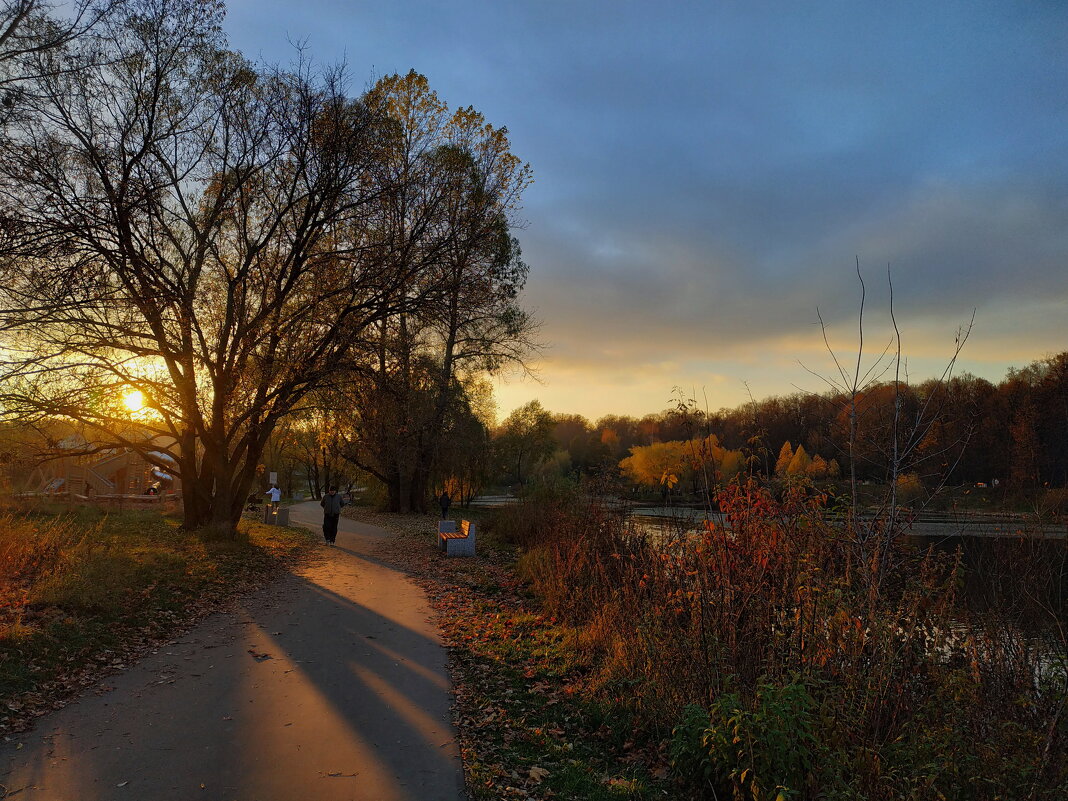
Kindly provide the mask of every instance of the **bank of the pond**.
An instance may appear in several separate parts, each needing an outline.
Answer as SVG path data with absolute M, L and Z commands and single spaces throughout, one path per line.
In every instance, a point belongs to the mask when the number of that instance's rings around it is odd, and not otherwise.
M 198 620 L 312 554 L 315 538 L 307 531 L 242 521 L 237 541 L 210 541 L 180 528 L 178 520 L 152 512 L 112 512 L 84 509 L 61 513 L 7 512 L 0 514 L 0 732 L 24 730 L 37 717 L 64 704 L 77 692 L 183 631 Z
M 436 548 L 436 517 L 424 515 L 393 515 L 373 512 L 363 507 L 348 507 L 343 514 L 390 530 L 396 535 L 381 546 L 380 558 L 406 571 L 427 590 L 448 648 L 456 697 L 455 716 L 469 791 L 475 801 L 514 799 L 588 801 L 680 798 L 676 785 L 669 780 L 665 751 L 634 728 L 632 718 L 590 693 L 586 684 L 591 666 L 573 630 L 541 612 L 539 603 L 515 572 L 516 549 L 500 541 L 499 531 L 487 526 L 492 511 L 455 509 L 453 517 L 473 519 L 478 527 L 477 555 L 473 558 L 444 558 Z

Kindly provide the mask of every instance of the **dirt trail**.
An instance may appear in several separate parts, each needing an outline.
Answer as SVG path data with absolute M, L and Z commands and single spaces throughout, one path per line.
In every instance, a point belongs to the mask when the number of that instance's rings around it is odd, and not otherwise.
M 399 572 L 377 562 L 372 555 L 375 540 L 386 535 L 382 529 L 341 518 L 337 544 L 320 563 L 271 584 L 239 604 L 235 612 L 214 615 L 176 641 L 57 712 L 40 720 L 35 730 L 0 744 L 0 781 L 18 801 L 186 801 L 193 799 L 224 801 L 457 801 L 466 797 L 455 732 L 450 722 L 450 693 L 444 653 L 423 592 Z M 292 520 L 317 529 L 322 516 L 316 503 L 292 507 Z

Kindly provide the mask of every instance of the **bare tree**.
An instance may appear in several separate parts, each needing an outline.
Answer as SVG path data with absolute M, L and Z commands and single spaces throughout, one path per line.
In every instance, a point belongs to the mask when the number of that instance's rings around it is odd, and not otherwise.
M 893 335 L 881 353 L 865 367 L 865 320 L 866 288 L 858 258 L 856 271 L 861 290 L 858 319 L 858 340 L 855 362 L 848 369 L 831 346 L 823 318 L 817 310 L 825 345 L 836 368 L 837 377 L 827 378 L 814 372 L 831 388 L 834 398 L 848 421 L 845 456 L 850 480 L 850 525 L 857 535 L 860 561 L 867 564 L 873 555 L 878 556 L 877 578 L 885 574 L 892 551 L 889 545 L 900 531 L 898 494 L 900 477 L 922 462 L 943 455 L 924 451 L 923 445 L 944 415 L 947 392 L 930 391 L 908 414 L 903 400 L 908 384 L 908 375 L 902 349 L 902 339 L 896 316 L 892 275 L 888 265 L 889 315 Z M 869 515 L 863 518 L 859 513 L 858 475 L 857 468 L 863 451 L 879 453 L 885 468 L 886 493 Z M 948 384 L 971 331 L 973 319 L 957 330 L 953 350 L 941 375 L 933 383 L 937 388 Z M 889 390 L 892 405 L 887 419 L 862 427 L 862 418 L 880 406 L 872 400 L 880 390 Z M 951 467 L 940 472 L 940 482 L 953 471 Z M 892 371 L 892 379 L 886 384 L 883 378 Z
M 0 147 L 0 209 L 7 237 L 9 268 L 2 292 L 2 409 L 8 419 L 62 418 L 80 424 L 89 447 L 129 446 L 158 464 L 161 452 L 176 460 L 182 481 L 186 527 L 210 525 L 233 532 L 272 428 L 358 348 L 369 328 L 430 296 L 433 282 L 419 279 L 425 260 L 409 255 L 410 242 L 388 238 L 382 199 L 407 192 L 406 176 L 389 163 L 394 128 L 365 103 L 348 100 L 337 72 L 316 81 L 305 64 L 290 72 L 259 69 L 224 47 L 220 6 L 195 0 L 131 0 L 122 19 L 105 18 L 94 32 L 91 66 L 74 73 L 47 70 L 47 59 L 81 58 L 86 44 L 78 40 L 36 55 L 40 66 L 26 95 L 33 112 L 8 122 Z M 141 392 L 146 407 L 132 427 L 121 401 L 132 389 Z
M 11 90 L 15 84 L 36 74 L 34 67 L 43 66 L 37 57 L 48 51 L 60 48 L 91 31 L 105 16 L 116 11 L 122 6 L 123 0 L 80 0 L 66 5 L 62 16 L 54 15 L 55 4 L 34 0 L 0 0 L 0 89 L 5 90 L 2 97 L 3 106 L 10 108 L 15 102 L 16 96 Z M 51 68 L 67 71 L 80 67 L 74 63 L 51 62 Z
M 430 486 L 449 432 L 469 416 L 465 377 L 499 370 L 504 364 L 519 364 L 535 345 L 532 338 L 537 325 L 516 303 L 528 271 L 511 230 L 521 194 L 530 181 L 530 168 L 510 153 L 506 130 L 490 127 L 481 115 L 468 107 L 450 113 L 421 76 L 411 73 L 382 79 L 369 93 L 369 103 L 389 116 L 400 130 L 394 159 L 407 170 L 429 173 L 432 190 L 408 201 L 390 217 L 396 231 L 422 230 L 421 251 L 434 253 L 427 263 L 427 279 L 438 289 L 433 301 L 379 323 L 374 355 L 354 370 L 352 384 L 355 438 L 345 454 L 386 486 L 391 510 L 425 509 Z

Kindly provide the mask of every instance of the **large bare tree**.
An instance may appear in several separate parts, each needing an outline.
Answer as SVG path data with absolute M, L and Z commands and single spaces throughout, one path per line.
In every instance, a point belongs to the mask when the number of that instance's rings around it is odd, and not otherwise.
M 262 70 L 228 50 L 220 29 L 222 6 L 199 0 L 131 0 L 87 36 L 37 54 L 40 63 L 22 101 L 27 108 L 7 122 L 0 144 L 0 207 L 7 255 L 2 292 L 2 413 L 10 419 L 64 419 L 80 427 L 88 447 L 130 446 L 165 468 L 173 458 L 183 482 L 185 525 L 233 531 L 268 437 L 278 421 L 359 348 L 369 327 L 434 295 L 436 284 L 425 276 L 428 237 L 389 225 L 388 211 L 403 197 L 434 192 L 392 161 L 401 130 L 366 103 L 347 100 L 338 74 L 313 81 L 309 69 Z M 134 389 L 146 404 L 132 427 L 120 401 Z M 74 59 L 90 65 L 76 72 L 49 69 L 49 62 Z

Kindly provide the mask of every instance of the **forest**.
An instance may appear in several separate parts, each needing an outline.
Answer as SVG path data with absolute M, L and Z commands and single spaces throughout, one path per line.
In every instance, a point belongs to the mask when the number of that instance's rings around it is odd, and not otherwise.
M 413 439 L 434 424 L 441 438 L 426 486 L 427 498 L 445 488 L 466 503 L 479 494 L 499 494 L 546 482 L 577 482 L 608 476 L 651 498 L 695 494 L 698 483 L 693 464 L 711 459 L 721 483 L 741 474 L 765 478 L 799 476 L 815 481 L 845 482 L 853 465 L 857 482 L 884 484 L 892 472 L 922 499 L 945 487 L 984 485 L 993 499 L 1024 503 L 1042 489 L 1044 497 L 1056 499 L 1068 480 L 1068 351 L 1010 370 L 999 383 L 966 374 L 914 384 L 885 382 L 866 387 L 853 398 L 844 393 L 795 393 L 750 401 L 738 407 L 707 411 L 680 392 L 672 408 L 638 417 L 610 414 L 592 421 L 578 414 L 548 410 L 534 399 L 496 423 L 490 386 L 471 380 L 442 417 L 419 419 L 420 409 L 433 409 L 430 403 L 415 404 L 405 409 Z M 291 492 L 314 494 L 327 484 L 367 485 L 378 494 L 376 476 L 360 469 L 363 445 L 357 415 L 319 409 L 299 414 L 279 426 L 264 455 Z M 856 429 L 850 433 L 850 408 L 856 408 Z M 389 505 L 388 491 L 380 491 L 382 505 Z

